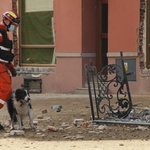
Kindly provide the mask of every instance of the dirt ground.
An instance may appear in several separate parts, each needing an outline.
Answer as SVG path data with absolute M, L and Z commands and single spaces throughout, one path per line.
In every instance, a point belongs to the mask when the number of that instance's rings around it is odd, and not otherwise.
M 89 145 L 85 141 L 93 142 L 98 142 L 107 141 L 109 146 L 109 141 L 123 141 L 117 144 L 120 147 L 124 147 L 129 145 L 122 142 L 129 141 L 140 141 L 141 145 L 144 141 L 148 147 L 148 145 L 150 138 L 150 126 L 129 125 L 99 124 L 93 124 L 91 120 L 91 113 L 89 99 L 88 95 L 83 95 L 61 94 L 31 94 L 31 97 L 34 114 L 34 119 L 36 124 L 35 127 L 37 129 L 33 130 L 29 129 L 28 121 L 27 117 L 25 120 L 25 125 L 24 134 L 20 136 L 21 135 L 8 135 L 10 127 L 8 126 L 9 121 L 9 117 L 7 111 L 6 106 L 0 110 L 0 120 L 1 124 L 5 127 L 5 131 L 0 130 L 0 150 L 2 147 L 1 142 L 6 139 L 10 141 L 14 138 L 13 145 L 17 139 L 21 142 L 22 138 L 28 141 L 32 141 L 37 142 L 37 141 L 46 142 L 51 141 L 56 142 L 54 145 L 58 142 L 69 142 L 78 141 L 78 142 L 82 141 L 85 145 Z M 140 103 L 140 107 L 150 107 L 150 96 L 132 96 L 133 103 Z M 75 125 L 74 123 L 75 119 L 77 121 L 84 120 L 84 122 L 88 122 L 88 126 L 84 126 L 79 124 Z M 59 112 L 52 108 L 52 107 L 57 105 L 61 105 L 62 107 L 61 111 Z M 75 149 L 80 148 L 75 145 L 71 145 Z M 49 130 L 53 127 L 56 131 Z M 96 146 L 93 148 L 96 150 Z M 89 149 L 89 147 L 83 149 Z M 32 147 L 26 147 L 31 148 Z

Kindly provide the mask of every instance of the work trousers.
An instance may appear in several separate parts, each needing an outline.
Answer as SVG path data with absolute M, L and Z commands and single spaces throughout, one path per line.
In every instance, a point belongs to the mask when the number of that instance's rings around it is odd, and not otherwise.
M 11 96 L 12 92 L 11 79 L 8 69 L 5 64 L 5 63 L 0 62 L 0 109 L 2 108 L 6 101 L 7 102 Z

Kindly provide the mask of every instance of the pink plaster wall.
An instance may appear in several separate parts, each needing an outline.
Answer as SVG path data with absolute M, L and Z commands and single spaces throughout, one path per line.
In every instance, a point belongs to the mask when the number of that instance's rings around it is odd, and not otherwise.
M 12 1 L 10 0 L 1 0 L 0 3 L 0 19 L 2 18 L 1 15 L 2 17 L 1 13 L 2 15 L 4 12 L 12 9 Z
M 81 66 L 82 62 L 81 58 L 59 58 L 58 61 L 55 73 L 47 76 L 45 75 L 42 76 L 43 82 L 43 92 L 69 92 L 73 91 L 77 88 L 80 88 L 82 85 L 82 71 Z
M 81 33 L 82 27 L 82 11 L 81 6 L 82 8 L 82 4 L 81 0 L 55 0 L 54 3 L 54 19 L 55 23 L 56 39 L 56 50 L 57 54 L 59 52 L 64 53 L 62 52 L 69 53 L 74 52 L 72 53 L 78 52 L 78 53 L 82 51 L 82 31 Z
M 128 52 L 136 52 L 137 50 L 138 29 L 139 25 L 139 0 L 108 0 L 109 5 L 109 15 L 108 35 L 109 42 L 108 47 L 108 51 L 111 52 L 118 52 L 121 50 Z
M 96 16 L 97 18 L 96 10 L 98 6 L 98 4 L 96 0 L 95 1 L 93 0 L 82 0 L 82 38 L 83 36 L 82 41 L 82 49 L 83 47 L 82 52 L 85 53 L 95 53 L 96 51 L 96 23 L 97 19 Z
M 3 13 L 9 10 L 12 10 L 12 1 L 10 0 L 1 0 L 0 5 L 0 21 L 1 23 L 2 15 Z M 12 34 L 10 33 L 8 33 L 10 38 L 12 38 Z M 2 1 L 3 1 L 3 2 L 2 3 Z

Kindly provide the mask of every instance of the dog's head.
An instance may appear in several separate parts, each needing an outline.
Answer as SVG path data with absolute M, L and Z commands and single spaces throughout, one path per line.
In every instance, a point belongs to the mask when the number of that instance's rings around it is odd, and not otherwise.
M 24 89 L 17 89 L 15 92 L 15 97 L 16 101 L 23 101 L 28 102 L 30 100 L 30 96 L 28 91 Z

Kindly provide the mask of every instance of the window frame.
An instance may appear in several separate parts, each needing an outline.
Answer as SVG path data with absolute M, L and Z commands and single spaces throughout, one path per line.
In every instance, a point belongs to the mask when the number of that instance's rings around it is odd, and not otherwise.
M 28 49 L 32 48 L 30 49 L 34 48 L 41 49 L 39 48 L 44 49 L 48 49 L 46 48 L 54 49 L 53 55 L 53 59 L 56 59 L 55 55 L 55 35 L 53 35 L 54 43 L 54 44 L 48 44 L 44 45 L 40 44 L 41 45 L 35 44 L 36 45 L 23 44 L 22 39 L 22 32 L 21 34 L 22 28 L 20 24 L 19 31 L 19 48 L 20 46 L 19 53 L 19 66 L 25 67 L 24 66 L 29 67 L 33 66 L 31 67 L 53 67 L 57 64 L 56 63 L 54 60 L 53 62 L 55 62 L 55 63 L 47 64 L 32 64 L 32 63 L 30 64 L 22 63 L 22 51 L 21 53 L 22 49 L 30 48 Z M 18 5 L 20 17 L 22 20 L 22 16 L 20 15 L 22 15 L 21 11 L 22 1 L 18 1 Z M 52 29 L 54 33 L 54 25 L 52 25 Z

